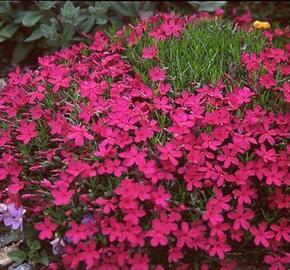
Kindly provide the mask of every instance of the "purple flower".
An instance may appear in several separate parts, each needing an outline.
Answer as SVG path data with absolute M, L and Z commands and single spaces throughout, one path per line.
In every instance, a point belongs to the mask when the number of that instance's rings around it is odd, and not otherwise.
M 57 255 L 61 253 L 62 246 L 63 248 L 65 245 L 64 241 L 60 238 L 57 238 L 50 242 L 51 246 L 52 244 L 52 251 L 54 255 Z
M 0 206 L 0 221 L 3 221 L 6 226 L 10 226 L 14 230 L 20 229 L 21 231 L 23 228 L 23 215 L 25 212 L 25 210 L 21 207 L 20 207 L 17 209 L 14 204 L 15 203 L 13 203 L 6 206 L 2 204 Z

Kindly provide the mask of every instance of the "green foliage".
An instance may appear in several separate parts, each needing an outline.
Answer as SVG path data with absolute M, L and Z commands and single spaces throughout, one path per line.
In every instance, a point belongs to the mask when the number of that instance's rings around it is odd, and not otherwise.
M 108 25 L 119 27 L 123 19 L 127 17 L 137 17 L 144 12 L 152 11 L 155 7 L 156 3 L 149 1 L 133 1 L 131 2 L 123 1 L 116 2 L 110 1 L 31 1 L 2 1 L 0 4 L 0 57 L 7 57 L 7 51 L 3 49 L 5 45 L 9 44 L 9 48 L 13 47 L 13 51 L 11 54 L 11 62 L 16 63 L 23 61 L 32 50 L 36 49 L 49 52 L 65 47 L 76 41 L 80 41 L 83 37 L 83 33 L 89 33 L 94 32 L 97 28 L 101 28 Z
M 26 253 L 24 251 L 18 250 L 14 250 L 16 251 L 12 251 L 8 253 L 9 258 L 13 261 L 17 263 L 22 263 L 26 258 Z
M 226 73 L 230 73 L 231 76 L 237 77 L 240 58 L 242 51 L 260 51 L 266 42 L 259 32 L 246 32 L 235 27 L 231 22 L 215 20 L 216 21 L 202 21 L 189 25 L 181 38 L 178 39 L 172 38 L 166 41 L 158 41 L 157 45 L 159 52 L 160 66 L 166 69 L 174 90 L 183 89 L 189 86 L 188 84 L 193 81 L 200 83 L 215 83 Z M 140 73 L 146 82 L 150 82 L 148 75 L 149 69 L 157 65 L 156 60 L 144 61 L 141 57 L 143 48 L 153 45 L 153 39 L 146 33 L 138 44 L 127 51 L 127 58 L 134 68 L 136 72 Z
M 46 266 L 50 265 L 49 264 L 49 256 L 46 250 L 41 245 L 38 239 L 38 234 L 37 232 L 31 224 L 27 223 L 24 227 L 24 237 L 25 241 L 21 244 L 21 250 L 17 250 L 9 252 L 8 255 L 11 260 L 19 264 L 25 261 L 27 261 L 33 264 L 40 264 Z
M 220 8 L 225 5 L 227 1 L 189 1 L 187 2 L 196 7 L 197 7 L 198 11 L 206 11 L 210 12 L 214 11 L 218 8 Z

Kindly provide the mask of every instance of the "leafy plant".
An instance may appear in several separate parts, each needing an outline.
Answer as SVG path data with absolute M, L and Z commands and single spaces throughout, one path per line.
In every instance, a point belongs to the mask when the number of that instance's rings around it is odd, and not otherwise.
M 142 2 L 136 1 L 130 2 L 122 1 L 118 2 L 92 1 L 37 1 L 25 2 L 19 1 L 15 2 L 3 1 L 0 5 L 0 56 L 7 56 L 7 50 L 4 50 L 4 45 L 8 44 L 14 48 L 11 54 L 11 62 L 18 63 L 24 60 L 33 49 L 50 52 L 60 48 L 66 47 L 76 41 L 83 40 L 84 34 L 95 31 L 96 27 L 101 28 L 109 24 L 115 27 L 119 27 L 123 18 L 128 17 L 136 17 L 145 12 L 152 11 L 155 6 L 155 2 L 146 1 Z
M 218 8 L 220 8 L 225 5 L 227 1 L 188 1 L 190 4 L 197 7 L 198 11 L 208 11 L 210 12 L 214 11 Z
M 15 250 L 8 253 L 9 258 L 13 261 L 20 264 L 24 262 L 25 261 L 27 261 L 33 264 L 40 264 L 46 266 L 48 266 L 49 262 L 49 258 L 46 250 L 42 247 L 40 243 L 37 239 L 37 233 L 34 229 L 30 224 L 26 224 L 24 230 L 24 243 L 21 244 L 21 250 Z

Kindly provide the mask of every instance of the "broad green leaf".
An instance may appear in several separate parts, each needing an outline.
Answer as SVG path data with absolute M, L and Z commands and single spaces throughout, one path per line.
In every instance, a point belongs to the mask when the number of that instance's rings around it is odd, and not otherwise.
M 38 1 L 38 3 L 40 10 L 48 10 L 55 6 L 55 3 L 56 5 L 57 1 Z
M 227 1 L 188 1 L 190 4 L 198 6 L 198 10 L 201 11 L 205 11 L 212 12 L 226 4 Z
M 40 252 L 41 258 L 39 262 L 44 265 L 47 266 L 49 265 L 49 258 L 47 252 L 45 250 L 41 250 L 41 254 Z
M 86 17 L 88 18 L 86 19 L 79 24 L 78 27 L 80 31 L 86 33 L 90 31 L 93 26 L 95 21 L 93 17 L 92 16 L 88 16 L 90 17 Z
M 12 251 L 8 253 L 8 257 L 13 261 L 20 264 L 21 263 L 26 259 L 26 255 L 25 252 L 24 252 L 20 250 L 14 250 L 16 251 Z
M 13 17 L 15 17 L 14 22 L 16 24 L 22 24 L 23 19 L 26 14 L 26 11 L 20 10 L 15 10 L 17 11 L 13 11 Z
M 40 242 L 37 240 L 32 240 L 34 241 L 29 240 L 28 242 L 27 240 L 28 246 L 29 246 L 31 250 L 35 251 L 40 249 L 41 247 Z
M 37 239 L 38 235 L 38 232 L 35 230 L 33 225 L 29 223 L 25 223 L 27 224 L 24 224 L 24 239 L 30 240 L 35 239 Z
M 73 37 L 75 33 L 75 30 L 73 25 L 69 24 L 65 24 L 64 26 L 63 35 L 63 46 L 61 47 L 65 47 L 69 45 L 70 44 Z
M 27 55 L 33 47 L 33 44 L 31 43 L 18 43 L 15 48 L 13 52 L 12 59 L 12 63 L 18 63 L 25 59 Z
M 112 6 L 113 9 L 119 14 L 125 16 L 135 16 L 136 14 L 136 12 L 133 6 L 136 1 L 128 2 L 122 1 L 118 1 L 116 2 L 111 2 Z
M 7 13 L 11 10 L 10 1 L 4 1 L 0 2 L 0 14 Z
M 108 18 L 107 18 L 106 14 L 101 14 L 96 18 L 95 22 L 96 20 L 96 24 L 101 25 L 103 25 L 107 23 L 108 22 Z
M 40 20 L 43 15 L 40 11 L 28 11 L 23 18 L 22 23 L 25 26 L 30 27 L 34 25 Z
M 0 36 L 2 36 L 6 38 L 11 38 L 15 32 L 16 32 L 19 27 L 19 25 L 14 24 L 10 24 L 0 29 Z
M 57 35 L 56 36 L 57 32 L 56 26 L 54 23 L 50 25 L 45 24 L 41 24 L 40 27 L 40 29 L 43 35 L 44 36 L 49 39 L 51 40 L 55 40 Z
M 43 35 L 43 33 L 40 27 L 38 28 L 37 28 L 31 33 L 32 34 L 23 41 L 27 42 L 30 42 L 38 39 L 42 37 Z

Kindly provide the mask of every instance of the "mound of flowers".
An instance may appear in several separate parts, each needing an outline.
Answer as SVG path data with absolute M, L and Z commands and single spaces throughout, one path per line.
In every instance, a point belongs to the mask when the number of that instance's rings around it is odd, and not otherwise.
M 241 52 L 242 81 L 237 81 L 228 74 L 217 82 L 200 85 L 194 83 L 187 89 L 173 89 L 165 68 L 159 65 L 157 48 L 152 45 L 142 48 L 141 61 L 154 61 L 155 65 L 147 71 L 151 82 L 146 84 L 123 55 L 134 47 L 149 30 L 152 40 L 164 41 L 181 37 L 188 24 L 193 24 L 200 20 L 213 20 L 208 16 L 181 17 L 171 14 L 161 14 L 143 20 L 129 31 L 119 31 L 112 42 L 105 33 L 97 32 L 91 45 L 78 44 L 49 56 L 42 57 L 36 70 L 17 71 L 9 73 L 9 82 L 0 93 L 0 197 L 2 204 L 0 211 L 0 222 L 13 229 L 25 230 L 26 224 L 32 224 L 42 248 L 48 256 L 45 269 L 92 269 L 109 270 L 216 269 L 231 270 L 249 261 L 275 269 L 286 269 L 290 259 L 286 248 L 290 241 L 289 210 L 290 148 L 289 139 L 290 103 L 289 64 L 290 43 L 274 48 L 271 40 L 290 34 L 286 32 L 265 32 L 268 42 L 262 52 Z

